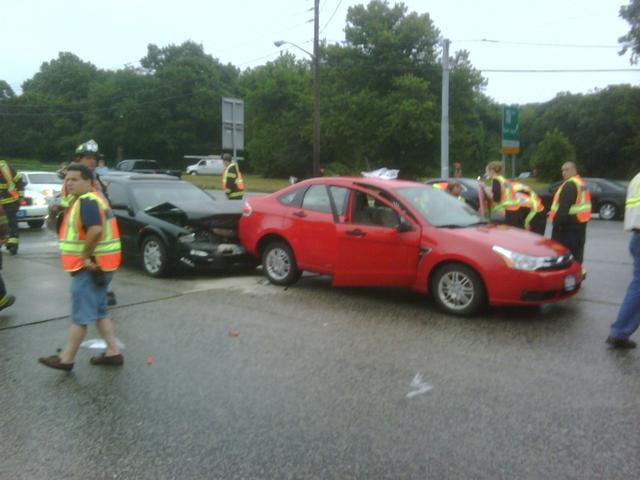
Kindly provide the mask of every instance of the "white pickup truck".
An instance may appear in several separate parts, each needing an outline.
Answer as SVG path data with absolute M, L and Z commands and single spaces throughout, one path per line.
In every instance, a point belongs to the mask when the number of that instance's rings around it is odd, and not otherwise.
M 219 157 L 206 157 L 208 158 L 203 158 L 195 164 L 191 165 L 187 167 L 186 172 L 189 175 L 222 175 L 224 168 L 223 160 Z

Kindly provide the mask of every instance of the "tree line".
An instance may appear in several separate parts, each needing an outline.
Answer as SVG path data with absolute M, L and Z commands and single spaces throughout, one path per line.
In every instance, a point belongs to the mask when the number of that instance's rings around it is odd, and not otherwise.
M 5 81 L 0 80 L 0 156 L 32 158 L 54 163 L 69 159 L 75 145 L 91 137 L 98 141 L 110 164 L 121 158 L 155 158 L 168 167 L 185 167 L 184 155 L 221 153 L 221 97 L 243 98 L 245 106 L 245 169 L 272 177 L 310 176 L 312 163 L 313 98 L 311 61 L 285 53 L 275 60 L 243 71 L 231 64 L 224 64 L 204 51 L 200 44 L 188 41 L 180 45 L 158 46 L 151 44 L 139 67 L 104 71 L 66 51 L 42 65 L 39 71 L 24 83 L 18 96 Z M 346 174 L 383 167 L 398 168 L 406 178 L 438 175 L 440 162 L 440 106 L 442 75 L 440 33 L 427 13 L 409 12 L 405 6 L 378 0 L 348 8 L 344 43 L 320 46 L 321 164 L 326 174 Z M 640 88 L 621 84 L 588 95 L 563 93 L 547 103 L 520 105 L 521 150 L 520 170 L 536 167 L 541 177 L 557 178 L 560 158 L 575 159 L 586 175 L 628 178 L 640 165 Z M 464 176 L 477 176 L 488 161 L 500 158 L 501 120 L 502 106 L 482 93 L 487 81 L 472 65 L 467 51 L 459 51 L 450 58 L 450 162 L 461 162 Z

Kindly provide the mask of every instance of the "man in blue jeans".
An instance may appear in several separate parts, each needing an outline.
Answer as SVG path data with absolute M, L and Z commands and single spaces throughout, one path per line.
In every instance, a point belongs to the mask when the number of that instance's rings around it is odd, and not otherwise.
M 625 349 L 631 349 L 636 347 L 636 343 L 628 338 L 640 327 L 640 172 L 631 181 L 628 189 L 625 207 L 625 219 L 624 228 L 632 232 L 629 248 L 634 262 L 632 281 L 629 286 L 615 322 L 610 327 L 609 336 L 606 341 L 612 348 Z
M 80 345 L 86 334 L 88 325 L 94 324 L 107 344 L 106 352 L 99 356 L 91 358 L 90 363 L 94 365 L 122 366 L 124 359 L 116 344 L 112 321 L 108 316 L 106 291 L 114 272 L 120 265 L 121 257 L 119 232 L 117 222 L 110 208 L 102 196 L 95 191 L 93 173 L 83 164 L 75 164 L 68 167 L 65 179 L 65 186 L 71 196 L 70 205 L 66 208 L 59 234 L 60 257 L 63 269 L 71 275 L 71 324 L 65 348 L 59 354 L 40 358 L 39 362 L 50 368 L 67 371 L 71 371 L 74 366 L 74 359 Z

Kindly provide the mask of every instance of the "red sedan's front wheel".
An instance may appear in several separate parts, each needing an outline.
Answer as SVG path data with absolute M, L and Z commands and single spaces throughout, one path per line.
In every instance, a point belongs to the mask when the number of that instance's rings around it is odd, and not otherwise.
M 486 301 L 486 294 L 484 286 L 478 274 L 471 268 L 461 263 L 451 263 L 441 267 L 433 274 L 431 282 L 431 289 L 432 295 L 439 307 L 448 313 L 459 315 L 470 315 L 476 312 Z

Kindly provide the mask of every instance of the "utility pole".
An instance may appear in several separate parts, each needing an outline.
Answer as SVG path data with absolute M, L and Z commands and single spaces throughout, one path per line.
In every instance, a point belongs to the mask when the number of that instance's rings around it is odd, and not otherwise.
M 313 83 L 314 105 L 313 132 L 313 177 L 320 176 L 320 96 L 319 73 L 319 12 L 320 0 L 314 0 L 314 37 L 313 60 Z
M 442 39 L 443 50 L 442 67 L 442 91 L 441 114 L 441 177 L 445 179 L 449 177 L 449 57 L 449 39 Z

